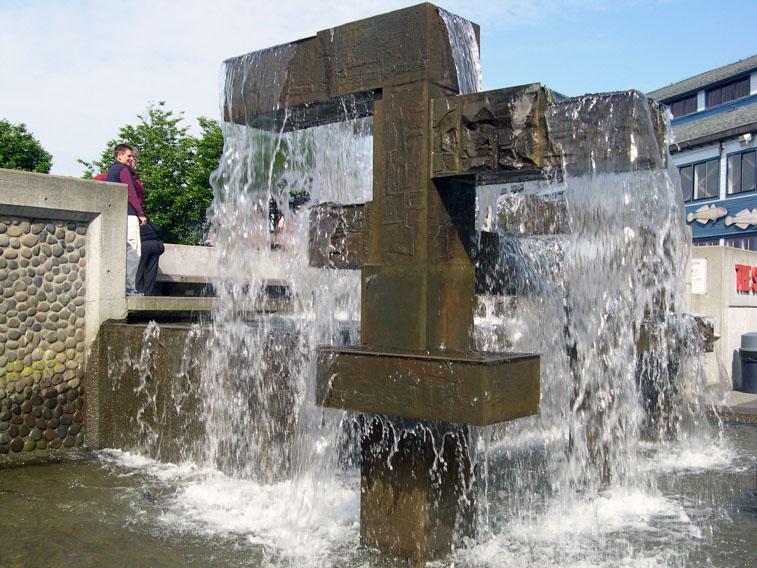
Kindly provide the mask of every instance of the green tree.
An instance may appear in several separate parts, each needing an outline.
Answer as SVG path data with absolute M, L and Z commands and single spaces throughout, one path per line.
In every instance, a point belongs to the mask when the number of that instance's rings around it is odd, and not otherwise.
M 210 175 L 219 167 L 219 161 L 223 151 L 224 141 L 221 128 L 217 121 L 199 116 L 198 121 L 201 131 L 199 137 L 195 138 L 194 155 L 188 172 L 186 198 L 186 210 L 194 223 L 186 228 L 195 243 L 200 242 L 204 235 L 206 227 L 205 213 L 213 201 L 213 190 L 210 184 Z
M 144 210 L 149 219 L 160 226 L 162 238 L 169 243 L 196 244 L 201 241 L 204 231 L 206 210 L 212 201 L 212 190 L 209 184 L 210 173 L 217 167 L 223 148 L 223 139 L 219 125 L 215 121 L 200 117 L 199 122 L 201 133 L 199 137 L 190 136 L 187 126 L 183 126 L 183 113 L 175 114 L 165 107 L 164 101 L 149 105 L 146 113 L 138 116 L 138 122 L 120 127 L 117 138 L 108 142 L 99 159 L 89 162 L 79 160 L 85 167 L 84 178 L 91 178 L 95 172 L 106 171 L 113 163 L 112 151 L 117 143 L 126 143 L 135 147 L 138 154 L 138 174 L 145 188 Z
M 43 173 L 49 173 L 52 165 L 52 155 L 46 151 L 32 133 L 28 132 L 25 124 L 13 124 L 4 119 L 0 119 L 0 168 L 15 169 Z

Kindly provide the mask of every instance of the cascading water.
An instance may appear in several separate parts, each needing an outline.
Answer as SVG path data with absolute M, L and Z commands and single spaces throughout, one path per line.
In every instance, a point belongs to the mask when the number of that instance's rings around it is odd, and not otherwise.
M 542 365 L 542 397 L 539 416 L 478 431 L 477 461 L 484 474 L 478 532 L 512 551 L 533 548 L 533 542 L 511 533 L 543 526 L 541 515 L 568 517 L 591 511 L 594 500 L 616 495 L 620 503 L 631 494 L 651 500 L 660 499 L 652 469 L 642 458 L 661 450 L 665 441 L 697 439 L 702 448 L 717 437 L 704 414 L 703 339 L 692 317 L 685 315 L 684 276 L 688 248 L 677 177 L 665 156 L 657 154 L 653 164 L 634 164 L 635 152 L 646 150 L 656 138 L 655 126 L 647 110 L 644 140 L 619 140 L 611 125 L 618 122 L 610 111 L 595 128 L 604 134 L 605 146 L 589 156 L 589 163 L 570 163 L 570 157 L 583 155 L 581 145 L 587 143 L 576 124 L 571 132 L 554 133 L 567 166 L 552 191 L 562 193 L 567 213 L 567 234 L 555 236 L 528 236 L 500 233 L 500 268 L 505 270 L 508 298 L 483 298 L 476 319 L 476 342 L 481 350 L 540 352 Z M 462 91 L 481 80 L 474 34 L 452 16 L 441 12 L 448 26 Z M 612 146 L 630 149 L 632 167 L 623 172 L 598 171 L 594 159 L 612 163 Z M 571 564 L 586 559 L 586 550 L 559 545 L 551 548 L 554 564 Z M 556 104 L 548 115 L 549 130 L 564 129 L 576 107 Z M 480 562 L 486 556 L 487 544 L 476 548 L 471 556 Z M 610 563 L 617 552 L 604 549 L 598 555 Z M 532 561 L 540 557 L 531 551 L 525 553 Z M 583 103 L 591 107 L 599 98 Z
M 202 369 L 201 390 L 205 405 L 205 466 L 250 484 L 279 503 L 263 507 L 285 507 L 277 522 L 289 527 L 272 539 L 289 554 L 299 554 L 297 540 L 316 558 L 324 551 L 318 549 L 329 529 L 322 525 L 336 499 L 342 516 L 354 514 L 355 488 L 345 489 L 335 481 L 341 435 L 348 429 L 341 414 L 323 412 L 314 401 L 315 347 L 325 343 L 356 342 L 360 307 L 360 281 L 358 272 L 326 270 L 308 267 L 308 214 L 310 206 L 323 202 L 362 203 L 370 199 L 372 178 L 371 118 L 356 118 L 351 99 L 343 100 L 344 121 L 304 130 L 290 129 L 299 117 L 287 111 L 272 130 L 224 122 L 224 153 L 214 177 L 216 192 L 211 221 L 212 241 L 218 252 L 218 271 L 214 283 L 218 295 Z M 268 60 L 261 66 L 253 53 L 240 67 L 246 75 L 270 73 L 269 84 L 282 84 Z M 212 472 L 205 487 L 209 495 L 215 491 L 218 475 Z M 229 85 L 234 79 L 227 77 L 224 107 L 232 105 Z M 277 48 L 285 68 L 288 49 Z M 279 298 L 270 298 L 270 290 L 278 291 Z M 346 506 L 342 495 L 351 495 Z
M 301 469 L 316 441 L 318 416 L 312 396 L 315 347 L 320 343 L 339 342 L 344 328 L 351 332 L 359 313 L 359 279 L 356 273 L 317 270 L 307 266 L 307 209 L 289 210 L 290 194 L 309 194 L 309 204 L 334 200 L 336 195 L 352 193 L 354 200 L 362 202 L 370 188 L 371 145 L 368 133 L 371 121 L 364 119 L 351 123 L 339 123 L 305 131 L 267 133 L 236 125 L 225 125 L 225 164 L 218 173 L 222 183 L 214 206 L 213 229 L 219 255 L 218 306 L 213 315 L 207 363 L 203 374 L 205 396 L 210 402 L 207 425 L 209 460 L 230 472 L 272 480 L 289 474 L 290 469 Z M 265 292 L 273 280 L 279 288 L 286 287 L 287 311 L 267 313 Z M 283 214 L 283 228 L 270 229 L 269 200 L 273 199 Z M 241 165 L 235 156 L 258 156 Z M 238 432 L 248 432 L 244 440 L 238 439 Z
M 478 457 L 481 469 L 487 471 L 481 532 L 491 539 L 464 558 L 476 565 L 491 565 L 493 550 L 516 563 L 520 557 L 562 565 L 617 563 L 637 548 L 645 549 L 641 541 L 677 533 L 681 539 L 700 534 L 684 507 L 662 495 L 658 486 L 658 459 L 678 443 L 693 448 L 717 447 L 718 431 L 706 421 L 702 365 L 703 339 L 693 318 L 685 314 L 684 272 L 688 248 L 676 175 L 659 154 L 653 163 L 635 163 L 636 140 L 621 142 L 607 125 L 617 122 L 612 108 L 595 127 L 607 144 L 588 155 L 586 163 L 571 162 L 571 157 L 584 155 L 585 133 L 578 124 L 565 129 L 576 106 L 571 103 L 553 105 L 547 119 L 567 166 L 554 190 L 562 193 L 567 213 L 567 233 L 551 237 L 500 233 L 506 292 L 513 295 L 506 301 L 484 300 L 477 321 L 477 337 L 480 349 L 539 352 L 542 360 L 542 398 L 539 416 L 495 427 L 483 433 Z M 630 149 L 630 167 L 615 173 L 595 166 L 617 147 Z M 691 562 L 689 554 L 652 547 L 651 558 L 675 564 Z M 654 140 L 655 129 L 650 116 L 641 116 L 649 140 Z M 631 537 L 620 529 L 637 517 L 639 532 Z M 502 198 L 503 207 L 534 196 L 527 194 Z M 578 524 L 574 530 L 562 528 L 558 519 L 571 519 Z M 583 99 L 588 107 L 602 103 L 601 95 Z M 535 541 L 545 548 L 538 553 L 533 551 Z
M 687 249 L 675 176 L 661 155 L 655 162 L 616 173 L 569 162 L 554 190 L 562 193 L 567 210 L 565 235 L 500 234 L 503 297 L 481 297 L 474 335 L 480 350 L 535 352 L 542 356 L 542 397 L 539 416 L 472 431 L 470 449 L 477 474 L 475 490 L 480 493 L 476 541 L 451 557 L 460 566 L 547 565 L 614 565 L 628 560 L 686 565 L 703 533 L 689 504 L 661 488 L 660 473 L 672 470 L 664 454 L 701 456 L 705 445 L 729 453 L 704 420 L 703 389 L 695 327 L 683 313 L 683 271 Z M 352 455 L 356 452 L 355 424 L 350 414 L 319 409 L 314 402 L 315 346 L 357 341 L 360 299 L 359 273 L 308 267 L 308 210 L 287 205 L 308 194 L 308 206 L 324 202 L 361 203 L 370 200 L 372 179 L 371 119 L 357 119 L 350 100 L 344 100 L 342 122 L 304 130 L 291 129 L 299 117 L 285 108 L 268 126 L 224 122 L 224 154 L 215 175 L 211 238 L 220 258 L 214 285 L 219 296 L 202 361 L 200 396 L 204 400 L 205 434 L 197 469 L 174 474 L 180 487 L 164 520 L 184 524 L 187 518 L 218 532 L 242 533 L 263 551 L 266 565 L 376 566 L 369 552 L 356 552 L 359 484 Z M 470 23 L 442 11 L 449 32 L 462 93 L 482 88 L 475 33 Z M 249 55 L 226 76 L 226 83 L 257 76 L 269 86 L 283 86 L 290 50 L 284 45 L 261 65 L 259 53 Z M 559 135 L 563 155 L 573 156 L 582 143 L 577 130 Z M 569 105 L 551 109 L 550 128 L 568 122 Z M 266 290 L 285 287 L 285 309 L 273 308 Z M 234 101 L 227 89 L 222 106 L 231 112 L 255 92 Z M 270 200 L 274 199 L 284 221 L 271 220 Z M 656 136 L 651 119 L 645 136 Z
M 446 25 L 453 52 L 453 56 L 457 73 L 460 94 L 468 94 L 481 91 L 483 83 L 480 62 L 479 48 L 477 38 L 473 24 L 468 20 L 439 8 L 439 13 Z

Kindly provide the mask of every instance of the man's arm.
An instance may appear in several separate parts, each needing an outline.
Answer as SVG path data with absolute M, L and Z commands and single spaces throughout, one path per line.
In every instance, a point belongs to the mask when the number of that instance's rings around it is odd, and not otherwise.
M 130 173 L 126 167 L 121 169 L 119 177 L 119 182 L 127 184 L 128 188 L 128 202 L 136 212 L 142 225 L 146 221 L 146 217 L 139 202 L 137 191 Z
M 133 179 L 136 187 L 138 196 L 141 195 L 143 200 L 145 193 L 144 188 L 139 177 L 135 172 L 133 175 Z M 147 222 L 146 214 L 139 217 L 140 225 L 145 225 Z

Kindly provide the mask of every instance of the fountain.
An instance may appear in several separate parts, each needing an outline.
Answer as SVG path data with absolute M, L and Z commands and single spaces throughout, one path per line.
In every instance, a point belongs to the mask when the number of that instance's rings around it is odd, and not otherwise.
M 215 190 L 210 236 L 219 262 L 212 283 L 217 296 L 210 320 L 103 323 L 86 367 L 86 444 L 103 450 L 80 462 L 2 472 L 2 503 L 23 503 L 15 513 L 0 516 L 0 533 L 14 534 L 14 551 L 0 550 L 0 559 L 23 563 L 15 550 L 38 550 L 34 533 L 22 528 L 55 511 L 55 522 L 77 533 L 46 549 L 50 563 L 69 561 L 68 540 L 84 543 L 95 563 L 233 564 L 243 566 L 377 566 L 417 564 L 466 566 L 748 565 L 754 531 L 753 458 L 757 442 L 749 426 L 723 426 L 706 418 L 699 324 L 685 313 L 683 273 L 688 250 L 678 181 L 668 159 L 666 118 L 658 105 L 634 91 L 565 98 L 537 83 L 481 93 L 477 26 L 427 3 L 320 32 L 314 37 L 230 59 L 223 69 L 224 154 L 211 182 Z M 126 526 L 122 547 L 109 543 Z
M 316 36 L 227 61 L 223 112 L 228 125 L 216 224 L 229 264 L 226 277 L 250 289 L 250 275 L 238 272 L 244 241 L 234 235 L 254 218 L 262 229 L 264 202 L 288 202 L 287 193 L 306 186 L 314 203 L 306 231 L 302 215 L 284 215 L 296 232 L 309 235 L 309 267 L 360 269 L 360 329 L 347 336 L 351 345 L 319 346 L 316 370 L 308 354 L 287 365 L 294 384 L 274 385 L 256 375 L 262 422 L 238 424 L 225 431 L 227 464 L 264 463 L 257 475 L 274 479 L 290 468 L 314 467 L 302 454 L 302 427 L 312 419 L 304 404 L 357 412 L 361 476 L 361 543 L 390 554 L 420 560 L 443 556 L 488 529 L 479 521 L 486 506 L 487 465 L 478 461 L 475 448 L 501 423 L 537 413 L 540 395 L 540 368 L 538 355 L 503 351 L 475 334 L 476 294 L 503 288 L 504 273 L 524 271 L 522 254 L 503 265 L 512 237 L 476 228 L 476 189 L 551 181 L 570 197 L 561 205 L 575 238 L 557 245 L 565 265 L 562 285 L 544 294 L 563 305 L 545 318 L 568 366 L 571 387 L 567 459 L 570 484 L 594 491 L 628 475 L 634 453 L 628 451 L 644 420 L 674 430 L 690 400 L 673 387 L 683 370 L 665 363 L 674 356 L 667 346 L 690 331 L 677 303 L 682 293 L 677 280 L 685 249 L 679 204 L 666 168 L 665 120 L 661 109 L 636 91 L 565 99 L 536 84 L 479 93 L 477 25 L 425 4 L 319 32 Z M 346 122 L 372 132 L 372 195 L 324 197 L 322 186 L 343 188 L 351 183 L 349 176 L 313 186 L 314 127 Z M 259 350 L 270 332 L 229 331 L 249 294 L 232 290 L 217 319 L 213 357 L 224 360 L 210 366 L 214 391 L 227 388 L 229 344 L 248 353 Z M 287 265 L 294 293 L 312 311 L 328 295 L 296 282 L 303 269 Z M 255 458 L 229 439 L 236 428 L 267 437 L 254 445 Z M 326 333 L 299 329 L 302 350 L 336 337 L 333 318 Z M 644 356 L 654 348 L 636 348 L 643 329 L 657 338 L 656 359 Z M 647 417 L 637 413 L 640 388 L 649 401 Z M 295 258 L 296 253 L 268 253 L 265 259 Z M 281 421 L 289 405 L 299 409 L 297 417 Z M 314 394 L 306 373 L 316 371 Z M 278 160 L 288 172 L 274 175 Z
M 373 198 L 363 219 L 366 256 L 361 265 L 361 305 L 360 346 L 320 347 L 315 401 L 320 405 L 404 420 L 366 419 L 361 434 L 361 539 L 363 544 L 405 557 L 423 559 L 448 553 L 459 539 L 471 536 L 475 473 L 468 457 L 468 425 L 484 426 L 536 413 L 539 395 L 539 367 L 536 355 L 473 352 L 475 175 L 471 169 L 430 176 L 431 165 L 446 167 L 442 137 L 448 139 L 464 122 L 462 111 L 466 104 L 497 111 L 502 137 L 537 145 L 533 153 L 542 158 L 543 127 L 520 133 L 505 109 L 522 102 L 527 121 L 544 109 L 545 90 L 535 87 L 490 94 L 491 102 L 474 95 L 459 102 L 453 94 L 459 89 L 446 27 L 437 8 L 427 5 L 340 27 L 302 42 L 246 56 L 229 64 L 231 98 L 225 112 L 232 121 L 271 128 L 304 129 L 339 118 L 340 101 L 349 96 L 364 114 L 373 114 Z M 250 71 L 250 58 L 256 62 L 252 69 L 276 66 L 287 81 L 262 84 Z M 312 234 L 324 235 L 316 214 Z M 510 163 L 491 172 L 512 170 Z M 285 115 L 276 110 L 283 103 Z

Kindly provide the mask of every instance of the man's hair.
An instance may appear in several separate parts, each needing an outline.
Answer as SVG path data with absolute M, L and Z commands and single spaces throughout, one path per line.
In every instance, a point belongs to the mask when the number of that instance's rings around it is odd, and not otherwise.
M 130 151 L 134 152 L 134 151 L 133 147 L 127 144 L 119 144 L 115 146 L 114 153 L 114 159 L 118 159 L 116 158 L 121 154 L 125 153 L 126 151 Z

